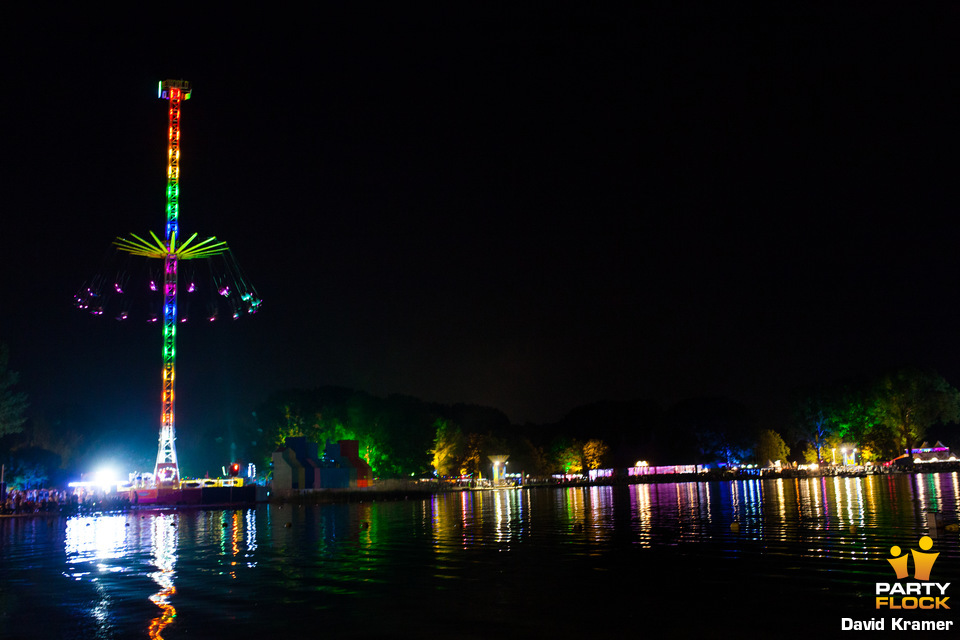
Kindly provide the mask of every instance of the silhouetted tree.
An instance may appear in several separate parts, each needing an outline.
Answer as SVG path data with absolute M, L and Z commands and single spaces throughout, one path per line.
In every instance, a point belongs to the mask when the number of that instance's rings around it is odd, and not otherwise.
M 807 462 L 819 462 L 822 458 L 822 451 L 828 438 L 836 431 L 837 426 L 835 420 L 836 398 L 832 390 L 825 387 L 805 390 L 799 393 L 794 405 L 794 415 L 800 434 L 806 439 L 813 451 L 812 459 Z
M 582 473 L 584 469 L 583 448 L 583 442 L 577 439 L 563 438 L 555 439 L 551 448 L 554 469 L 556 473 L 571 474 L 575 474 Z
M 529 438 L 522 438 L 516 448 L 519 452 L 515 459 L 511 457 L 511 462 L 515 462 L 517 467 L 517 472 L 524 472 L 535 477 L 541 477 L 549 475 L 551 471 L 551 467 L 549 457 L 542 446 L 534 444 Z
M 5 343 L 0 343 L 0 436 L 21 432 L 26 419 L 25 412 L 28 405 L 26 393 L 16 392 L 14 388 L 19 380 L 19 374 L 9 369 L 9 350 Z
M 730 465 L 738 464 L 749 458 L 756 440 L 757 432 L 755 419 L 742 404 L 726 398 L 695 398 L 678 403 L 668 411 L 667 420 L 670 435 L 674 442 L 674 450 L 684 457 L 676 456 L 675 463 L 703 462 Z
M 585 469 L 590 470 L 598 469 L 603 467 L 609 448 L 602 440 L 596 439 L 591 439 L 583 444 L 583 452 L 582 456 L 584 463 Z
M 436 432 L 434 447 L 430 452 L 432 456 L 432 464 L 438 476 L 448 476 L 459 475 L 465 452 L 466 440 L 459 427 L 441 419 L 435 421 Z
M 482 472 L 484 462 L 483 453 L 485 442 L 485 438 L 482 434 L 474 433 L 469 433 L 466 438 L 464 454 L 461 470 L 461 475 L 472 475 L 475 477 L 479 476 Z
M 937 423 L 954 423 L 960 420 L 960 393 L 936 372 L 916 369 L 902 369 L 882 378 L 877 389 L 877 410 L 881 422 L 892 430 L 898 450 L 911 450 L 917 442 L 921 441 L 929 427 Z
M 764 466 L 769 462 L 775 463 L 779 460 L 786 465 L 790 453 L 789 449 L 779 433 L 769 429 L 760 432 L 756 448 L 756 454 L 757 462 L 760 466 Z

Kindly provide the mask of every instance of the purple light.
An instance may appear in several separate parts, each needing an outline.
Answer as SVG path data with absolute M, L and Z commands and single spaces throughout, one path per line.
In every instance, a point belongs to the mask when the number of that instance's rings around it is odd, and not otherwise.
M 116 292 L 121 294 L 124 292 L 119 284 L 120 283 L 115 283 L 115 288 Z
M 191 282 L 189 286 L 188 287 L 188 293 L 191 293 L 195 291 L 195 283 Z
M 155 281 L 151 280 L 149 286 L 152 291 L 157 291 L 157 287 Z

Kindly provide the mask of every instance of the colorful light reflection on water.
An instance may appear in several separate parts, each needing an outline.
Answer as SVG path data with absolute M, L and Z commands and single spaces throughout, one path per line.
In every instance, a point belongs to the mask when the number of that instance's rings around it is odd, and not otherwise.
M 160 589 L 157 593 L 150 596 L 150 601 L 159 607 L 161 611 L 157 617 L 150 621 L 149 630 L 149 638 L 154 639 L 162 639 L 161 632 L 172 622 L 176 615 L 176 610 L 171 603 L 171 597 L 177 592 L 174 584 L 176 556 L 178 544 L 176 523 L 171 518 L 155 517 L 152 521 L 152 546 L 154 563 L 157 570 L 151 573 L 151 577 L 155 580 Z
M 301 507 L 272 505 L 242 510 L 143 511 L 52 519 L 0 519 L 0 637 L 17 637 L 27 628 L 32 638 L 214 637 L 229 629 L 239 638 L 274 633 L 276 620 L 290 617 L 322 620 L 324 630 L 372 636 L 415 637 L 422 630 L 416 614 L 428 606 L 432 626 L 459 629 L 462 637 L 484 637 L 489 618 L 510 624 L 508 636 L 556 634 L 596 628 L 600 620 L 616 617 L 639 624 L 653 610 L 670 615 L 683 614 L 664 594 L 683 593 L 705 612 L 737 611 L 748 602 L 761 602 L 774 613 L 780 601 L 768 594 L 779 592 L 787 603 L 838 609 L 860 606 L 877 579 L 887 579 L 889 550 L 895 544 L 907 548 L 927 532 L 926 512 L 936 508 L 948 522 L 957 522 L 959 485 L 957 473 L 914 476 L 781 480 L 548 488 L 452 493 L 424 499 Z M 942 533 L 935 543 L 941 555 L 936 569 L 944 581 L 958 572 L 958 536 Z M 593 622 L 557 615 L 560 595 L 576 595 L 568 606 L 596 617 Z

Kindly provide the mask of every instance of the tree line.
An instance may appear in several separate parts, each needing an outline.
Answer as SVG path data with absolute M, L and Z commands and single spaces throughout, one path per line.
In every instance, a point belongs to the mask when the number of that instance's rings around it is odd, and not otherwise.
M 835 450 L 856 447 L 858 462 L 889 460 L 931 438 L 949 443 L 960 435 L 960 393 L 935 371 L 907 368 L 871 378 L 850 379 L 799 390 L 793 396 L 791 421 L 778 425 L 760 424 L 747 406 L 728 398 L 712 397 L 686 399 L 665 408 L 653 400 L 607 401 L 577 407 L 552 424 L 513 424 L 504 413 L 494 408 L 467 404 L 439 404 L 401 395 L 379 397 L 357 390 L 333 386 L 277 392 L 223 432 L 194 434 L 210 458 L 256 463 L 260 470 L 268 469 L 272 453 L 290 436 L 304 436 L 322 452 L 324 442 L 355 438 L 377 477 L 474 476 L 490 474 L 490 455 L 509 455 L 508 470 L 537 476 L 583 472 L 598 468 L 626 468 L 642 460 L 652 465 L 693 464 L 738 465 L 746 464 L 832 462 Z M 8 368 L 8 349 L 0 343 L 0 459 L 6 466 L 8 484 L 39 483 L 60 479 L 93 450 L 111 435 L 92 431 L 70 411 L 70 419 L 46 419 L 40 410 L 27 420 L 27 394 L 18 388 L 18 375 Z M 153 451 L 143 450 L 143 457 L 149 461 Z M 203 461 L 199 474 L 211 463 Z
M 955 425 L 960 419 L 960 393 L 935 371 L 912 368 L 905 368 L 878 377 L 854 379 L 805 389 L 797 394 L 795 401 L 795 420 L 804 438 L 803 460 L 807 462 L 832 461 L 836 449 L 854 445 L 858 451 L 858 460 L 868 462 L 892 459 L 919 446 L 931 430 L 938 427 L 943 436 L 957 434 L 957 430 L 943 428 L 948 425 Z
M 506 415 L 494 408 L 463 404 L 445 405 L 399 395 L 380 398 L 361 391 L 336 387 L 286 391 L 274 395 L 255 413 L 257 432 L 262 434 L 260 451 L 248 453 L 263 460 L 288 436 L 301 435 L 321 447 L 326 440 L 355 439 L 378 477 L 479 475 L 490 473 L 489 455 L 509 455 L 508 470 L 541 476 L 562 473 L 584 473 L 589 469 L 632 466 L 643 459 L 651 464 L 706 464 L 729 466 L 748 464 L 830 462 L 835 448 L 857 448 L 857 462 L 889 460 L 920 444 L 932 429 L 945 438 L 959 434 L 956 425 L 960 418 L 960 393 L 935 371 L 907 368 L 876 377 L 842 381 L 796 391 L 790 423 L 775 426 L 760 424 L 747 406 L 730 399 L 718 397 L 685 399 L 665 409 L 651 400 L 597 402 L 572 409 L 562 420 L 551 424 L 512 424 Z
M 609 447 L 597 438 L 578 438 L 559 432 L 544 440 L 532 435 L 535 428 L 513 425 L 505 414 L 493 408 L 461 403 L 450 405 L 426 402 L 410 396 L 394 395 L 382 398 L 357 390 L 328 386 L 310 390 L 290 390 L 275 394 L 255 411 L 257 433 L 264 435 L 249 451 L 249 455 L 265 461 L 273 450 L 281 446 L 287 437 L 302 436 L 322 450 L 325 442 L 346 439 L 358 440 L 361 453 L 378 477 L 471 476 L 489 476 L 491 455 L 509 455 L 508 469 L 542 476 L 558 472 L 578 473 L 590 468 L 599 468 L 605 461 Z

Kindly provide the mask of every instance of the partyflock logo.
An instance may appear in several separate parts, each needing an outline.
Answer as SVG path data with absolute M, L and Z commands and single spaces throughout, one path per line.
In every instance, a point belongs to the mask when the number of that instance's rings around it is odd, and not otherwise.
M 940 553 L 928 553 L 934 544 L 930 536 L 923 536 L 918 543 L 921 551 L 911 550 L 910 554 L 902 554 L 899 546 L 891 547 L 892 558 L 887 560 L 895 572 L 898 582 L 908 577 L 908 560 L 912 555 L 914 567 L 913 578 L 919 582 L 876 583 L 876 609 L 950 609 L 946 592 L 949 583 L 942 584 L 930 581 L 930 573 Z
M 945 614 L 950 608 L 947 590 L 951 584 L 931 581 L 931 574 L 940 552 L 931 552 L 933 541 L 930 536 L 923 536 L 918 542 L 919 550 L 911 549 L 909 553 L 903 553 L 899 546 L 893 546 L 890 551 L 892 558 L 886 559 L 896 576 L 896 582 L 876 582 L 875 587 L 875 609 L 918 615 L 920 619 L 909 619 L 901 617 L 880 617 L 861 620 L 842 618 L 840 630 L 867 631 L 901 630 L 924 631 L 943 631 L 952 629 L 954 621 L 936 618 Z M 913 576 L 909 572 L 911 558 L 913 567 Z

